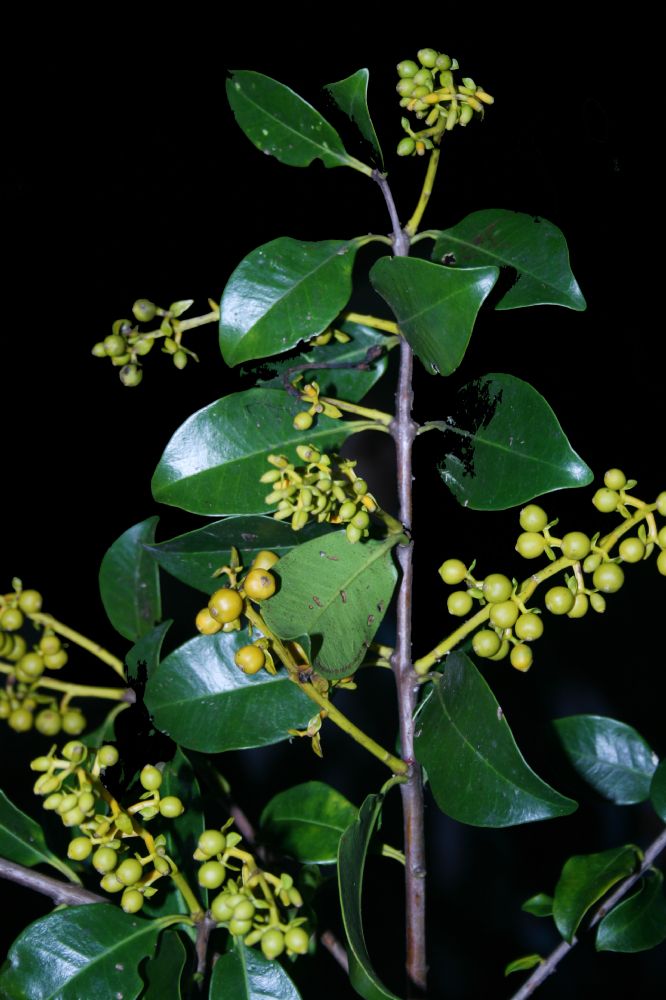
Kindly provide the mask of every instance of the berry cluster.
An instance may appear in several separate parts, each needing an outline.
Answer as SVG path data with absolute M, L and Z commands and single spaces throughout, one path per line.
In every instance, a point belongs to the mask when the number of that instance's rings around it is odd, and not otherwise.
M 303 900 L 290 875 L 283 873 L 279 878 L 258 868 L 252 855 L 238 847 L 242 837 L 234 831 L 226 832 L 231 824 L 230 819 L 221 830 L 209 829 L 200 834 L 194 859 L 203 862 L 198 873 L 199 884 L 209 890 L 223 889 L 210 903 L 211 915 L 235 936 L 243 937 L 246 945 L 251 946 L 259 943 L 263 953 L 270 961 L 286 951 L 288 955 L 306 954 L 310 936 L 303 927 L 306 919 L 297 917 L 282 921 L 278 903 L 285 907 L 301 907 Z M 231 861 L 242 861 L 240 879 L 228 876 L 239 869 Z
M 544 605 L 550 613 L 575 619 L 584 617 L 590 607 L 599 614 L 606 610 L 606 595 L 617 592 L 624 583 L 623 563 L 636 563 L 648 558 L 658 549 L 657 570 L 666 576 L 666 525 L 657 530 L 654 512 L 666 517 L 666 492 L 662 492 L 652 505 L 639 500 L 630 493 L 635 484 L 618 468 L 605 473 L 604 486 L 595 493 L 592 502 L 599 512 L 620 514 L 624 522 L 614 531 L 600 538 L 600 532 L 591 537 L 580 531 L 572 531 L 559 538 L 550 532 L 558 522 L 549 520 L 545 510 L 531 503 L 520 511 L 521 532 L 515 548 L 523 558 L 530 560 L 545 554 L 552 566 L 534 575 L 521 586 L 502 574 L 494 573 L 479 581 L 472 576 L 473 564 L 469 569 L 459 559 L 447 559 L 438 570 L 445 583 L 454 586 L 465 582 L 466 590 L 454 590 L 447 599 L 448 610 L 453 616 L 467 617 L 477 601 L 488 612 L 480 616 L 489 624 L 473 634 L 472 647 L 478 656 L 498 661 L 509 655 L 512 666 L 521 671 L 528 670 L 534 658 L 529 643 L 543 635 L 544 627 L 540 608 L 529 608 L 526 604 L 538 584 L 562 571 L 565 583 L 552 586 L 545 592 Z M 609 554 L 616 543 L 618 548 L 616 557 Z M 559 560 L 555 550 L 562 552 Z
M 397 66 L 399 79 L 396 89 L 400 97 L 400 106 L 415 114 L 417 119 L 425 121 L 426 128 L 414 133 L 407 118 L 402 117 L 401 124 L 407 135 L 398 145 L 397 152 L 399 156 L 422 155 L 440 141 L 445 131 L 450 131 L 457 125 L 466 126 L 471 120 L 475 112 L 483 114 L 484 105 L 493 103 L 494 99 L 468 77 L 462 78 L 461 84 L 455 81 L 453 74 L 459 68 L 457 60 L 432 48 L 423 48 L 417 53 L 418 63 L 410 59 L 401 61 Z
M 320 523 L 345 524 L 347 537 L 352 544 L 369 534 L 369 514 L 378 510 L 377 502 L 369 492 L 366 481 L 355 474 L 355 462 L 319 452 L 313 445 L 303 445 L 296 448 L 299 457 L 306 465 L 297 467 L 283 455 L 269 455 L 268 460 L 274 468 L 263 474 L 260 481 L 272 485 L 272 490 L 265 498 L 265 503 L 278 506 L 274 516 L 278 520 L 290 519 L 293 530 L 301 530 L 311 518 Z
M 333 419 L 342 418 L 341 410 L 328 400 L 320 398 L 320 391 L 318 383 L 314 381 L 304 385 L 301 391 L 301 400 L 308 405 L 308 409 L 301 411 L 295 415 L 293 422 L 294 429 L 303 431 L 310 429 L 314 421 L 315 416 L 321 413 Z M 327 337 L 327 333 L 321 336 Z
M 64 825 L 69 828 L 78 827 L 81 833 L 70 841 L 67 854 L 71 860 L 82 862 L 90 857 L 93 867 L 101 875 L 100 886 L 109 893 L 122 892 L 121 905 L 126 912 L 133 913 L 141 909 L 145 900 L 155 893 L 153 883 L 162 876 L 171 874 L 175 867 L 164 851 L 165 837 L 154 838 L 138 824 L 137 816 L 146 822 L 158 815 L 172 819 L 182 814 L 184 808 L 180 799 L 174 796 L 160 796 L 159 789 L 162 783 L 162 772 L 154 765 L 145 765 L 140 774 L 140 783 L 144 790 L 137 802 L 128 808 L 121 807 L 105 788 L 100 779 L 101 771 L 118 763 L 118 752 L 114 746 L 106 745 L 95 751 L 90 751 L 79 741 L 69 741 L 57 756 L 55 747 L 47 754 L 31 761 L 31 769 L 41 773 L 34 784 L 34 793 L 44 796 L 43 808 L 59 815 Z M 141 837 L 149 853 L 121 857 L 124 840 L 135 837 Z

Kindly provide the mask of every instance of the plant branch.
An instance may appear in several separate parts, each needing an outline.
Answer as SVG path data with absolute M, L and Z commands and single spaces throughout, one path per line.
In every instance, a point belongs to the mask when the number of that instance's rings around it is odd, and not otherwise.
M 39 612 L 27 616 L 35 623 L 51 629 L 72 642 L 82 647 L 112 668 L 120 676 L 125 680 L 125 671 L 123 662 L 100 645 L 58 621 L 50 615 Z
M 201 977 L 205 975 L 207 964 L 207 958 L 208 946 L 211 933 L 217 926 L 217 921 L 212 917 L 207 914 L 196 923 L 196 939 L 195 948 L 197 959 L 197 967 L 196 974 Z
M 322 933 L 320 939 L 321 943 L 329 952 L 335 960 L 341 967 L 348 976 L 349 974 L 349 964 L 347 952 L 335 935 L 331 931 L 327 930 Z
M 587 930 L 591 930 L 595 926 L 624 898 L 629 891 L 651 866 L 656 859 L 666 848 L 666 826 L 645 851 L 642 862 L 638 871 L 623 881 L 619 886 L 597 909 L 587 925 Z M 563 940 L 536 969 L 519 990 L 512 996 L 511 1000 L 526 1000 L 556 969 L 558 964 L 572 949 L 577 943 L 575 936 L 571 943 Z
M 438 168 L 441 150 L 438 146 L 432 149 L 421 193 L 415 211 L 405 227 L 404 231 L 409 237 L 413 237 L 417 231 L 431 196 Z
M 395 256 L 408 256 L 409 252 L 409 237 L 403 230 L 400 223 L 391 190 L 388 183 L 386 176 L 375 169 L 372 173 L 372 178 L 379 186 L 382 192 L 386 204 L 390 219 L 392 228 L 392 242 L 393 252 Z
M 0 877 L 29 888 L 51 898 L 56 905 L 75 905 L 110 902 L 107 898 L 80 887 L 70 885 L 52 877 L 35 871 L 16 863 L 0 858 Z
M 283 386 L 288 393 L 296 398 L 301 399 L 301 391 L 292 384 L 292 375 L 309 370 L 346 369 L 351 369 L 363 371 L 369 370 L 371 364 L 379 358 L 387 348 L 381 344 L 376 344 L 369 347 L 362 361 L 358 362 L 348 362 L 320 361 L 304 363 L 289 367 L 282 375 Z

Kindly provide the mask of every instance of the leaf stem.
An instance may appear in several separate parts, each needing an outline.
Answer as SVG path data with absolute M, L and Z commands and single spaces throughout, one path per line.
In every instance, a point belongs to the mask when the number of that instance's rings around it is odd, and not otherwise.
M 133 703 L 136 699 L 134 691 L 128 688 L 112 688 L 84 685 L 61 681 L 46 677 L 40 677 L 33 687 L 35 689 L 42 688 L 65 692 L 71 697 L 106 699 Z
M 220 316 L 220 309 L 217 307 L 208 313 L 203 315 L 184 320 L 173 320 L 172 323 L 175 332 L 181 334 L 189 330 L 218 321 Z
M 431 152 L 428 165 L 421 192 L 416 208 L 412 216 L 404 228 L 405 233 L 411 238 L 416 234 L 432 193 L 440 158 L 441 151 L 439 147 L 434 147 Z
M 175 869 L 169 874 L 181 895 L 189 910 L 191 917 L 196 921 L 200 921 L 204 912 L 203 908 L 191 889 L 187 880 L 179 870 Z
M 393 419 L 392 415 L 375 409 L 369 408 L 343 400 L 336 398 L 321 396 L 320 399 L 337 407 L 342 411 L 352 413 L 366 417 L 374 422 L 384 425 L 385 427 L 389 427 Z
M 125 671 L 123 662 L 100 645 L 60 622 L 50 615 L 38 612 L 27 616 L 35 623 L 51 629 L 67 639 L 85 649 L 112 668 L 119 676 L 125 679 Z

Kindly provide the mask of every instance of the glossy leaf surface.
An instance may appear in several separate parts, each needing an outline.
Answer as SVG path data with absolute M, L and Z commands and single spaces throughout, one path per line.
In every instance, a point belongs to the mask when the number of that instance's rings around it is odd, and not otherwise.
M 367 98 L 369 75 L 368 70 L 364 68 L 357 71 L 346 79 L 327 85 L 326 89 L 340 109 L 354 122 L 364 139 L 372 146 L 380 167 L 383 168 L 383 154 L 369 112 Z
M 156 670 L 159 664 L 163 642 L 173 620 L 166 620 L 158 625 L 152 631 L 141 637 L 128 653 L 125 659 L 128 670 L 128 679 L 132 681 L 139 680 L 143 681 L 152 675 Z M 150 547 L 146 546 L 147 551 L 150 551 Z
M 656 769 L 652 779 L 650 790 L 650 801 L 658 816 L 666 823 L 666 760 L 662 760 Z
M 601 921 L 597 930 L 596 947 L 598 951 L 607 951 L 633 953 L 654 948 L 666 940 L 666 902 L 663 889 L 663 876 L 660 870 L 650 869 L 641 881 L 637 892 L 614 907 Z
M 539 893 L 524 902 L 521 907 L 522 910 L 538 917 L 546 917 L 552 915 L 553 897 L 543 893 Z
M 380 351 L 388 339 L 376 330 L 358 323 L 346 321 L 335 327 L 352 338 L 348 343 L 340 343 L 333 338 L 328 344 L 319 346 L 311 343 L 296 357 L 283 360 L 269 361 L 255 371 L 259 374 L 258 384 L 278 388 L 283 387 L 282 374 L 289 369 L 302 364 L 333 364 L 356 365 L 365 363 L 369 350 Z M 306 380 L 317 380 L 323 395 L 334 396 L 352 402 L 360 401 L 385 372 L 387 363 L 386 353 L 379 353 L 377 359 L 367 362 L 366 368 L 312 368 L 303 373 Z
M 350 982 L 358 994 L 366 1000 L 397 1000 L 394 994 L 381 983 L 371 963 L 364 938 L 361 907 L 364 866 L 371 838 L 380 816 L 385 794 L 380 793 L 368 796 L 363 803 L 356 820 L 349 826 L 340 839 L 338 855 L 338 877 L 341 909 L 348 947 L 349 971 Z
M 504 970 L 504 975 L 507 976 L 513 972 L 524 971 L 531 969 L 540 964 L 544 959 L 538 954 L 532 954 L 520 957 L 507 964 Z
M 445 458 L 438 467 L 442 479 L 460 503 L 478 510 L 500 510 L 512 507 L 554 490 L 588 485 L 593 479 L 592 472 L 570 445 L 551 407 L 531 385 L 511 375 L 491 373 L 469 383 L 458 392 L 453 415 L 434 424 L 444 435 Z
M 432 253 L 433 260 L 466 268 L 483 265 L 513 268 L 516 273 L 515 283 L 500 299 L 496 308 L 501 310 L 546 304 L 562 305 L 578 311 L 586 309 L 585 300 L 570 268 L 567 244 L 563 234 L 556 226 L 544 219 L 523 213 L 497 209 L 475 211 L 455 226 L 439 232 Z
M 280 162 L 295 166 L 307 166 L 318 157 L 326 167 L 347 166 L 354 164 L 353 158 L 347 153 L 337 132 L 314 108 L 288 87 L 262 74 L 250 71 L 235 71 L 227 82 L 227 96 L 238 125 L 257 148 L 266 154 L 275 156 Z
M 262 836 L 277 853 L 286 855 L 303 864 L 314 863 L 321 864 L 336 863 L 339 841 L 342 834 L 358 815 L 358 809 L 331 786 L 319 781 L 310 781 L 281 792 L 272 799 L 263 811 L 260 822 Z
M 161 617 L 161 604 L 158 567 L 145 551 L 142 545 L 153 543 L 158 517 L 152 517 L 135 525 L 123 533 L 107 551 L 102 560 L 99 575 L 100 595 L 107 615 L 114 628 L 126 639 L 135 642 L 142 636 L 152 630 Z
M 304 633 L 310 636 L 314 658 L 313 664 L 317 672 L 328 678 L 349 676 L 358 668 L 386 612 L 398 575 L 391 556 L 391 549 L 396 543 L 396 535 L 380 541 L 370 539 L 353 545 L 348 542 L 345 532 L 340 531 L 309 542 L 288 553 L 274 568 L 280 583 L 279 591 L 261 608 L 268 627 L 286 640 Z
M 269 509 L 263 499 L 270 490 L 258 480 L 269 468 L 266 457 L 276 451 L 298 461 L 294 448 L 299 444 L 308 443 L 323 451 L 337 448 L 353 430 L 355 422 L 336 420 L 320 415 L 306 436 L 293 428 L 293 416 L 305 407 L 283 391 L 255 388 L 224 397 L 194 414 L 176 431 L 167 446 L 153 477 L 152 487 L 155 500 L 195 513 L 211 516 L 264 513 Z
M 203 527 L 146 548 L 163 569 L 188 585 L 209 594 L 220 588 L 222 584 L 219 577 L 213 577 L 214 571 L 229 562 L 231 547 L 235 546 L 239 551 L 244 567 L 249 567 L 256 554 L 262 550 L 269 550 L 281 557 L 298 545 L 313 538 L 321 537 L 331 532 L 330 525 L 311 522 L 298 532 L 293 531 L 290 523 L 280 522 L 269 516 L 256 515 L 242 516 L 233 516 L 208 524 Z
M 0 856 L 10 861 L 29 867 L 41 864 L 51 865 L 73 882 L 80 881 L 71 868 L 57 857 L 47 846 L 41 826 L 34 820 L 13 804 L 1 789 L 0 792 Z
M 235 939 L 234 949 L 219 957 L 214 966 L 210 985 L 209 1000 L 301 1000 L 300 994 L 285 970 L 278 961 L 268 961 L 258 949 L 246 947 L 240 939 Z
M 186 950 L 178 933 L 168 929 L 160 936 L 155 955 L 149 959 L 145 966 L 146 1000 L 152 996 L 157 1000 L 181 1000 L 182 995 L 180 987 L 180 981 L 186 959 Z
M 636 869 L 638 849 L 631 844 L 601 852 L 571 857 L 565 864 L 555 890 L 553 905 L 553 917 L 558 930 L 564 939 L 570 943 L 585 913 L 617 883 L 629 875 Z
M 652 777 L 659 760 L 644 739 L 630 726 L 613 719 L 594 715 L 579 715 L 556 720 L 554 724 L 565 751 L 577 772 L 601 794 L 617 804 L 632 804 L 644 801 L 649 797 Z
M 576 810 L 576 803 L 560 794 L 540 779 L 528 765 L 519 750 L 506 720 L 493 694 L 478 670 L 465 654 L 453 653 L 446 659 L 446 667 L 440 679 L 432 684 L 432 693 L 418 716 L 415 745 L 416 757 L 426 770 L 435 800 L 442 811 L 458 821 L 484 827 L 504 827 L 566 815 Z
M 117 905 L 93 904 L 73 907 L 53 912 L 29 925 L 12 945 L 8 955 L 8 963 L 0 976 L 0 995 L 14 998 L 25 997 L 55 1000 L 79 1000 L 83 998 L 123 996 L 127 1000 L 138 997 L 143 987 L 138 965 L 153 953 L 157 939 L 163 926 L 160 921 L 151 921 L 125 914 Z
M 146 687 L 145 700 L 157 727 L 185 748 L 211 753 L 269 745 L 287 738 L 289 728 L 305 728 L 313 712 L 313 704 L 288 677 L 284 669 L 273 677 L 263 670 L 253 676 L 246 676 L 234 663 L 234 653 L 252 640 L 244 631 L 197 637 L 177 649 L 164 659 Z
M 460 270 L 443 267 L 417 258 L 383 257 L 375 264 L 370 273 L 370 279 L 374 287 L 392 309 L 402 332 L 428 371 L 435 374 L 449 375 L 459 366 L 465 354 L 479 309 L 496 282 L 500 270 L 494 267 L 483 267 Z
M 354 241 L 333 240 L 308 243 L 285 237 L 281 237 L 252 251 L 236 268 L 225 287 L 220 305 L 219 339 L 221 352 L 226 363 L 232 366 L 242 362 L 284 353 L 305 339 L 323 332 L 346 305 L 351 294 L 351 274 L 358 244 Z

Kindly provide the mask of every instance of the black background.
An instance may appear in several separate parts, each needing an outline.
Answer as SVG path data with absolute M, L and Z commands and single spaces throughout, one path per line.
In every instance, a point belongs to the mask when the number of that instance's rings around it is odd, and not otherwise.
M 417 417 L 445 417 L 448 396 L 472 376 L 503 370 L 527 379 L 548 398 L 574 445 L 599 477 L 614 464 L 639 480 L 638 495 L 651 499 L 663 486 L 663 337 L 660 319 L 660 171 L 652 151 L 660 111 L 653 62 L 656 46 L 618 26 L 572 30 L 573 14 L 542 28 L 524 21 L 491 25 L 471 13 L 413 26 L 369 3 L 367 28 L 355 26 L 353 7 L 317 13 L 326 20 L 315 29 L 312 8 L 290 8 L 268 17 L 250 7 L 235 24 L 196 17 L 157 23 L 119 17 L 101 26 L 63 22 L 18 27 L 3 72 L 6 139 L 2 180 L 4 228 L 2 378 L 2 555 L 5 589 L 14 574 L 45 593 L 48 610 L 123 655 L 123 643 L 107 623 L 95 588 L 99 560 L 118 533 L 155 512 L 149 480 L 169 436 L 190 413 L 239 385 L 220 360 L 213 327 L 190 335 L 203 363 L 177 373 L 163 355 L 150 354 L 141 387 L 124 390 L 110 364 L 91 357 L 90 349 L 141 295 L 161 304 L 190 296 L 203 313 L 208 296 L 218 300 L 230 272 L 251 249 L 281 235 L 315 241 L 389 229 L 379 189 L 354 171 L 288 168 L 261 155 L 236 128 L 223 94 L 227 69 L 250 68 L 275 76 L 326 111 L 319 86 L 369 66 L 372 109 L 402 220 L 411 214 L 425 164 L 392 155 L 401 135 L 393 66 L 427 43 L 446 50 L 497 99 L 484 120 L 446 138 L 438 187 L 423 224 L 442 229 L 475 209 L 497 206 L 542 215 L 563 229 L 589 309 L 583 314 L 552 308 L 482 315 L 464 363 L 448 382 L 416 373 Z M 610 807 L 577 780 L 550 733 L 550 718 L 583 712 L 610 715 L 635 725 L 659 753 L 665 751 L 660 697 L 653 695 L 663 669 L 663 583 L 652 563 L 633 568 L 604 618 L 548 623 L 548 641 L 536 645 L 534 669 L 524 677 L 499 664 L 487 673 L 524 753 L 539 774 L 582 803 L 568 819 L 500 832 L 460 827 L 428 803 L 431 997 L 510 996 L 502 966 L 516 955 L 551 949 L 556 940 L 550 924 L 520 913 L 520 903 L 535 891 L 551 891 L 565 857 L 633 841 L 646 845 L 659 828 L 648 807 Z M 479 558 L 479 571 L 521 572 L 513 553 L 517 514 L 477 514 L 459 509 L 435 475 L 436 445 L 430 435 L 417 453 L 415 497 L 417 591 L 415 645 L 418 654 L 438 640 L 445 595 L 435 571 L 444 557 Z M 328 781 L 357 803 L 385 779 L 383 771 L 328 727 L 322 763 L 303 745 L 284 745 L 218 761 L 253 821 L 271 793 L 311 777 Z M 596 955 L 585 939 L 539 995 L 585 997 L 592 987 L 639 988 L 641 997 L 661 996 L 666 978 L 663 949 L 640 956 Z M 369 861 L 368 946 L 389 986 L 401 993 L 402 882 L 396 865 Z M 377 737 L 389 743 L 395 726 L 390 677 L 364 677 L 359 693 L 342 705 Z M 319 965 L 303 960 L 295 969 L 304 997 L 353 995 L 335 964 L 323 953 Z M 37 816 L 24 766 L 25 741 L 4 729 L 0 736 L 8 791 Z M 586 490 L 548 497 L 543 503 L 568 529 L 596 530 L 599 523 Z M 9 886 L 8 938 L 49 905 Z M 199 599 L 167 583 L 166 613 L 181 616 L 180 639 L 187 637 Z M 158 532 L 161 539 L 199 525 L 196 518 L 163 508 Z M 358 306 L 386 314 L 364 284 L 373 249 L 357 263 Z M 361 461 L 392 456 L 373 439 L 355 444 Z M 338 931 L 334 888 L 323 891 L 324 921 Z M 398 843 L 397 797 L 389 806 L 384 836 Z M 391 480 L 364 467 L 367 478 L 387 498 Z M 72 678 L 95 668 L 73 655 Z M 353 132 L 336 121 L 353 153 Z

